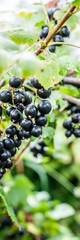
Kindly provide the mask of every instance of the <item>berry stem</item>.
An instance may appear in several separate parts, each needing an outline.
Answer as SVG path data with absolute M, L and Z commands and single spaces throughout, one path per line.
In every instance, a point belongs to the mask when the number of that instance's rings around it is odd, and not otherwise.
M 78 99 L 74 97 L 70 96 L 66 94 L 62 94 L 63 99 L 75 104 L 76 105 L 80 106 L 80 99 Z
M 17 155 L 14 159 L 13 166 L 18 164 L 20 160 L 21 156 L 26 149 L 27 149 L 30 144 L 30 139 L 23 148 L 19 154 L 20 155 Z
M 57 24 L 50 33 L 49 33 L 44 42 L 44 45 L 40 45 L 42 46 L 38 48 L 35 52 L 35 53 L 37 56 L 41 53 L 43 52 L 41 51 L 45 51 L 44 50 L 47 46 L 48 44 L 55 35 L 56 33 L 62 26 L 71 15 L 76 7 L 75 6 L 71 6 L 68 11 L 67 11 L 63 17 Z
M 67 76 L 66 76 L 62 82 L 64 84 L 69 84 L 73 85 L 77 87 L 80 87 L 80 77 L 76 82 L 76 78 L 75 77 Z
M 62 42 L 51 42 L 51 44 L 50 42 L 48 46 L 57 45 L 65 45 L 74 47 L 79 48 L 80 48 L 80 46 L 75 45 L 73 44 Z
M 43 0 L 40 0 L 41 4 L 43 8 L 43 10 L 47 20 L 47 22 L 49 22 L 49 18 L 47 13 L 46 8 L 43 2 Z

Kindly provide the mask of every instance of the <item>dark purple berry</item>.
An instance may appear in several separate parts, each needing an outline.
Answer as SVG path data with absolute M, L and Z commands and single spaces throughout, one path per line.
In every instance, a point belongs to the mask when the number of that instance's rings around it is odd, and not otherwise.
M 22 128 L 23 129 L 26 131 L 29 131 L 32 127 L 32 120 L 30 119 L 25 118 L 21 120 L 20 125 Z
M 37 137 L 39 137 L 42 133 L 42 128 L 40 126 L 34 125 L 31 131 L 32 136 Z
M 4 147 L 9 150 L 10 149 L 14 148 L 15 146 L 14 140 L 10 138 L 4 137 L 3 139 Z
M 12 76 L 9 80 L 9 85 L 14 88 L 18 88 L 21 84 L 21 79 L 14 76 Z
M 11 111 L 17 108 L 13 107 L 15 106 L 10 106 L 6 108 L 6 112 L 9 117 L 11 112 Z
M 42 116 L 40 113 L 40 116 L 36 118 L 36 124 L 40 126 L 45 126 L 47 122 L 47 120 L 46 116 Z
M 10 125 L 6 128 L 5 133 L 11 136 L 14 136 L 16 134 L 16 130 L 17 130 L 15 126 L 14 125 Z
M 54 53 L 55 51 L 55 45 L 52 45 L 48 47 L 50 52 Z
M 51 89 L 50 88 L 48 89 L 42 88 L 44 89 L 39 89 L 37 92 L 40 97 L 46 99 L 44 98 L 48 98 L 51 94 Z
M 10 91 L 6 89 L 7 90 L 4 90 L 0 91 L 0 101 L 4 102 L 5 103 L 10 102 L 11 103 L 12 96 Z
M 30 80 L 32 81 L 31 82 L 34 88 L 35 87 L 37 89 L 41 89 L 42 87 L 38 80 L 34 78 Z
M 75 137 L 80 138 L 80 128 L 76 128 L 75 130 L 74 128 L 74 133 Z
M 61 35 L 64 37 L 69 37 L 70 33 L 70 31 L 68 27 L 67 26 L 63 26 L 61 29 Z
M 72 128 L 72 124 L 70 120 L 68 120 L 68 119 L 64 121 L 63 126 L 65 128 L 69 130 Z

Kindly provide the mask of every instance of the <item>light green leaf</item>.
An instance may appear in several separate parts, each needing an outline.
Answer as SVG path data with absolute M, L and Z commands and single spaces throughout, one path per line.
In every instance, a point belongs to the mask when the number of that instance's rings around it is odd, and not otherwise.
M 54 133 L 54 128 L 47 126 L 49 127 L 43 128 L 43 135 L 42 133 L 43 138 L 46 138 L 53 139 Z
M 58 70 L 59 72 L 58 66 L 56 62 L 57 61 L 51 60 L 50 62 L 46 62 L 42 61 L 43 62 L 43 66 L 41 70 L 39 71 L 37 71 L 36 75 L 35 73 L 36 78 L 38 78 L 40 83 L 46 88 L 48 88 L 52 86 L 56 83 L 58 82 Z
M 18 221 L 12 207 L 11 206 L 7 198 L 7 196 L 2 187 L 0 187 L 0 196 L 4 203 L 6 207 L 8 213 L 11 218 L 12 221 L 16 224 L 19 229 L 20 227 Z
M 68 204 L 64 203 L 61 204 L 57 205 L 54 210 L 50 211 L 47 212 L 47 216 L 51 218 L 56 220 L 63 219 L 67 217 L 69 217 L 75 214 L 75 212 L 73 208 L 71 208 L 73 207 Z
M 37 33 L 36 35 L 35 31 L 28 30 L 21 28 L 18 27 L 12 30 L 9 30 L 8 33 L 9 36 L 12 41 L 13 41 L 17 44 L 24 44 L 29 43 L 27 44 L 31 45 L 37 41 Z
M 0 74 L 5 70 L 11 65 L 12 59 L 8 52 L 4 50 L 0 50 Z

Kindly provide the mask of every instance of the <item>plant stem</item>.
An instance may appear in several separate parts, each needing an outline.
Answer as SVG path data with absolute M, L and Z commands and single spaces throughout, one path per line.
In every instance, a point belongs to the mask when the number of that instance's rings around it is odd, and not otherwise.
M 14 159 L 13 166 L 18 164 L 23 153 L 28 147 L 30 144 L 30 140 L 29 140 L 24 147 L 19 154 L 20 155 L 17 155 Z
M 77 87 L 80 87 L 80 79 L 77 80 L 77 82 L 75 77 L 70 77 L 68 76 L 67 78 L 66 76 L 62 82 L 62 84 L 70 84 Z
M 47 13 L 46 8 L 43 2 L 43 0 L 40 0 L 42 6 L 44 11 L 45 17 L 46 15 L 47 22 L 49 22 L 49 18 Z
M 66 94 L 62 94 L 63 99 L 75 104 L 76 105 L 80 106 L 80 99 L 78 99 L 74 97 L 70 96 Z
M 41 47 L 38 48 L 35 52 L 35 53 L 37 56 L 46 48 L 48 44 L 55 35 L 56 33 L 66 21 L 71 15 L 71 14 L 74 10 L 76 7 L 75 6 L 71 6 L 69 10 L 67 11 L 63 17 L 53 29 L 48 35 L 45 40 L 44 43 L 44 47 L 42 44 Z
M 80 48 L 80 46 L 79 46 L 72 44 L 64 42 L 51 42 L 51 44 L 50 42 L 48 46 L 55 45 L 65 45 L 74 47 L 79 48 Z

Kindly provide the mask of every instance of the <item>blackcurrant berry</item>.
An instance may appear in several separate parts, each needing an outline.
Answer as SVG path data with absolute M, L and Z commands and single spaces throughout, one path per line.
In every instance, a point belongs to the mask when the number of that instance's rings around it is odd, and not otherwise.
M 41 26 L 42 28 L 43 29 L 48 26 L 45 24 Z
M 53 53 L 55 52 L 55 45 L 51 45 L 50 47 L 49 45 L 49 51 Z
M 72 124 L 70 120 L 68 120 L 68 119 L 64 121 L 63 126 L 65 128 L 69 130 L 72 128 Z
M 43 38 L 47 37 L 47 36 L 49 32 L 49 27 L 47 26 L 46 28 L 45 26 L 42 30 L 42 36 Z
M 22 117 L 21 112 L 17 109 L 13 109 L 15 110 L 12 110 L 10 114 L 11 120 L 13 120 L 20 121 Z
M 14 125 L 10 125 L 6 128 L 5 133 L 11 136 L 14 136 L 16 134 L 16 130 L 17 130 L 15 126 Z
M 0 101 L 4 102 L 5 103 L 10 102 L 11 104 L 12 95 L 11 97 L 11 92 L 10 91 L 6 89 L 7 90 L 4 90 L 0 91 Z
M 72 116 L 72 122 L 74 123 L 78 123 L 80 120 L 80 113 L 76 113 L 76 114 Z
M 21 144 L 21 140 L 18 139 L 20 138 L 14 138 L 15 147 L 19 147 Z
M 4 147 L 9 150 L 10 149 L 14 148 L 15 146 L 14 140 L 10 138 L 4 137 L 3 139 Z
M 26 107 L 25 112 L 25 114 L 27 117 L 32 116 L 30 117 L 35 118 L 37 114 L 37 109 L 35 105 L 34 104 L 30 104 Z
M 30 94 L 31 93 L 26 92 L 25 94 L 25 98 L 24 105 L 26 106 L 32 102 L 32 98 Z
M 5 165 L 5 168 L 11 168 L 13 164 L 12 160 L 10 159 L 8 160 L 7 161 Z
M 21 140 L 23 139 L 23 130 L 19 128 L 18 128 L 16 132 L 16 134 L 20 141 Z
M 15 106 L 10 106 L 6 108 L 6 112 L 9 117 L 11 112 L 11 111 L 17 108 L 13 107 Z
M 2 168 L 1 171 L 2 174 L 5 174 L 6 173 L 6 169 L 4 168 Z
M 6 161 L 9 157 L 10 159 L 11 155 L 10 151 L 9 151 L 5 149 L 4 148 L 1 154 L 0 152 L 0 155 L 1 161 Z
M 21 94 L 17 94 L 15 95 L 14 96 L 14 103 L 16 104 L 20 103 L 24 103 L 25 101 L 25 97 Z
M 4 162 L 0 160 L 0 167 L 1 169 L 4 165 Z
M 77 110 L 77 106 L 73 106 L 71 109 L 71 113 L 77 113 L 78 111 Z
M 23 135 L 25 139 L 31 138 L 30 137 L 31 135 L 30 131 L 27 131 L 23 130 Z
M 14 88 L 18 88 L 21 84 L 21 79 L 14 76 L 12 76 L 9 80 L 9 85 Z
M 36 125 L 34 125 L 31 131 L 31 135 L 35 137 L 39 137 L 42 133 L 42 128 L 40 126 Z
M 43 114 L 44 116 L 44 114 L 48 114 L 51 110 L 52 106 L 51 108 L 51 103 L 49 101 L 45 100 L 41 100 L 38 104 L 38 106 L 39 112 Z
M 47 122 L 47 120 L 46 116 L 42 116 L 40 113 L 40 116 L 36 118 L 36 124 L 40 126 L 45 126 Z
M 61 35 L 64 37 L 69 37 L 70 33 L 70 31 L 68 27 L 67 26 L 63 26 L 61 29 Z
M 37 150 L 36 151 L 36 146 L 33 145 L 33 143 L 30 147 L 31 152 L 36 152 Z
M 72 134 L 73 133 L 69 130 L 68 129 L 65 133 L 65 135 L 67 138 L 71 136 Z
M 0 152 L 3 150 L 4 146 L 3 142 L 1 140 L 0 142 Z
M 0 104 L 0 116 L 2 116 L 2 106 Z
M 32 127 L 32 120 L 30 119 L 25 118 L 21 120 L 20 125 L 22 128 L 23 129 L 26 131 L 29 131 Z
M 76 128 L 75 130 L 74 128 L 74 133 L 75 137 L 78 137 L 76 138 L 80 137 L 80 128 Z
M 59 7 L 56 7 L 48 9 L 48 13 L 47 11 L 49 19 L 51 19 L 52 18 L 54 13 L 58 10 L 60 10 Z
M 45 144 L 43 140 L 44 139 L 40 139 L 38 142 L 38 144 L 42 146 L 43 148 L 45 145 Z
M 14 149 L 10 149 L 11 157 L 13 157 L 16 153 L 16 148 L 12 148 Z
M 43 154 L 43 149 L 41 145 L 39 145 L 36 147 L 37 153 Z
M 34 78 L 30 80 L 32 81 L 31 82 L 34 88 L 35 87 L 37 89 L 41 89 L 42 87 L 38 80 Z
M 20 104 L 17 104 L 17 109 L 21 112 L 23 112 L 24 108 L 24 105 L 22 103 L 18 103 Z
M 63 37 L 58 34 L 56 34 L 53 39 L 55 43 L 56 42 L 64 42 L 64 41 Z M 60 44 L 58 45 L 57 43 L 56 46 L 62 46 Z
M 48 89 L 42 88 L 44 89 L 38 89 L 38 91 L 37 92 L 40 97 L 46 99 L 44 98 L 48 98 L 51 94 L 51 89 L 50 88 Z

